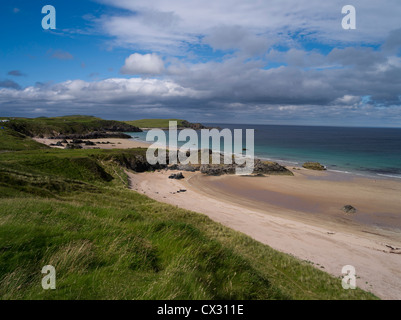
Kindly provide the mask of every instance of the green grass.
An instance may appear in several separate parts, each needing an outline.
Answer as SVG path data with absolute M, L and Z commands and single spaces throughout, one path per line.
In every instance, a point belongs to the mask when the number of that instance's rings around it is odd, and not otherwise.
M 4 124 L 6 127 L 30 137 L 38 136 L 43 137 L 53 136 L 61 134 L 84 134 L 96 131 L 116 131 L 117 125 L 120 129 L 117 131 L 135 131 L 133 127 L 123 122 L 111 120 L 104 120 L 96 117 L 88 116 L 82 116 L 78 115 L 76 116 L 69 116 L 46 118 L 48 117 L 30 118 L 14 118 Z
M 144 155 L 145 149 L 119 150 L 68 150 L 50 149 L 0 153 L 0 298 L 5 299 L 375 299 L 372 294 L 359 290 L 342 290 L 340 279 L 335 278 L 303 261 L 279 252 L 248 237 L 214 222 L 203 215 L 158 202 L 127 189 L 128 181 L 122 166 L 136 167 Z M 41 289 L 42 266 L 51 264 L 57 269 L 57 290 L 46 290 Z
M 9 151 L 29 150 L 40 149 L 44 149 L 48 148 L 48 147 L 33 140 L 29 138 L 22 134 L 12 130 L 0 123 L 0 128 L 2 127 L 5 129 L 0 129 L 0 152 Z
M 140 119 L 142 120 L 125 121 L 125 123 L 142 128 L 168 128 L 169 126 L 169 121 L 177 121 L 177 126 L 182 126 L 182 124 L 184 120 L 178 119 Z

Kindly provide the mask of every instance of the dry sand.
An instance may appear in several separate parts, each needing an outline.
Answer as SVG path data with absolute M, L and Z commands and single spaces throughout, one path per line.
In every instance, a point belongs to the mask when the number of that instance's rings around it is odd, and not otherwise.
M 170 180 L 167 176 L 175 171 L 162 171 L 153 173 L 129 174 L 132 189 L 145 194 L 154 199 L 208 215 L 212 219 L 249 236 L 280 251 L 293 255 L 301 259 L 314 262 L 315 266 L 337 277 L 341 276 L 342 267 L 346 265 L 354 265 L 357 275 L 357 286 L 369 291 L 384 299 L 401 299 L 401 251 L 396 248 L 401 248 L 401 182 L 334 175 L 327 172 L 317 172 L 306 170 L 295 170 L 295 176 L 244 177 L 236 176 L 206 177 L 198 173 L 184 172 L 185 180 Z M 351 204 L 358 209 L 357 213 L 348 215 L 341 211 L 342 205 Z M 186 192 L 176 192 L 186 188 Z
M 184 172 L 185 180 L 172 180 L 167 177 L 175 171 L 165 171 L 138 174 L 128 173 L 131 183 L 131 188 L 156 200 L 205 214 L 215 221 L 248 235 L 258 241 L 303 260 L 311 261 L 317 267 L 337 277 L 341 276 L 342 267 L 346 265 L 354 265 L 357 275 L 357 286 L 371 292 L 384 299 L 401 299 L 401 220 L 401 182 L 383 179 L 377 180 L 326 172 L 318 172 L 297 168 L 294 177 L 286 176 L 251 177 L 230 176 L 208 177 L 198 173 Z M 94 142 L 111 142 L 83 148 L 122 149 L 142 147 L 147 148 L 150 144 L 129 139 L 109 139 L 88 139 Z M 358 208 L 355 214 L 346 214 L 340 210 L 346 203 Z M 36 141 L 49 145 L 60 140 L 35 138 Z M 181 188 L 187 191 L 177 193 Z
M 83 139 L 81 140 L 94 142 L 97 145 L 93 146 L 85 146 L 83 143 L 82 145 L 84 149 L 92 149 L 96 148 L 107 149 L 117 149 L 140 148 L 148 148 L 150 144 L 144 142 L 131 139 L 111 138 L 105 138 L 101 139 Z M 56 144 L 58 141 L 62 141 L 62 139 L 35 138 L 34 138 L 33 139 L 38 142 L 50 146 L 50 144 Z M 64 147 L 51 146 L 51 147 L 64 149 Z M 67 139 L 68 143 L 72 141 L 71 139 Z M 108 145 L 104 143 L 110 142 Z

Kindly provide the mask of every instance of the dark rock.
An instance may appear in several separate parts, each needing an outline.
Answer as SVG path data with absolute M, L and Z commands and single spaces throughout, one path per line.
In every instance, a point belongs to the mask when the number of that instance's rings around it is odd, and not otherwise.
M 348 214 L 349 213 L 356 213 L 356 208 L 351 205 L 346 205 L 342 208 L 342 212 L 343 211 Z
M 169 179 L 178 179 L 176 180 L 184 179 L 184 177 L 182 173 L 181 172 L 177 174 L 171 174 L 169 177 Z
M 293 175 L 293 173 L 289 170 L 286 167 L 282 166 L 276 162 L 267 161 L 263 161 L 259 159 L 255 159 L 254 168 L 254 174 L 266 174 Z
M 266 161 L 262 161 L 259 159 L 255 159 L 254 164 L 254 169 L 253 174 L 260 176 L 264 174 L 277 175 L 277 174 L 284 175 L 294 175 L 291 171 L 275 162 Z M 200 169 L 201 173 L 207 174 L 208 175 L 212 175 L 216 176 L 224 174 L 235 174 L 237 165 L 235 164 L 218 164 L 216 165 L 211 164 L 207 165 L 201 165 Z
M 97 145 L 93 142 L 88 140 L 89 141 L 85 141 L 85 145 L 90 146 L 92 146 Z
M 72 143 L 75 144 L 79 144 L 84 143 L 84 141 L 80 139 L 73 139 Z
M 306 162 L 301 166 L 307 169 L 314 170 L 322 171 L 326 170 L 326 167 L 317 162 Z
M 227 164 L 229 165 L 222 164 L 212 165 L 214 164 L 211 164 L 207 165 L 201 165 L 200 169 L 201 173 L 205 173 L 204 174 L 216 176 L 224 174 L 235 174 L 235 165 L 233 164 Z
M 61 141 L 59 141 L 54 145 L 62 147 L 63 145 Z
M 65 148 L 66 149 L 82 149 L 82 146 L 78 144 L 67 144 Z

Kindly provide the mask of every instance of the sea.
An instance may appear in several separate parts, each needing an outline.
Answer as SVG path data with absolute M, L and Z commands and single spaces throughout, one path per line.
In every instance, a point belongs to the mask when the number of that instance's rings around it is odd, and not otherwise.
M 299 166 L 308 161 L 318 162 L 326 166 L 327 170 L 372 177 L 383 177 L 397 179 L 401 179 L 401 128 L 373 128 L 351 127 L 300 126 L 288 125 L 255 125 L 210 123 L 206 126 L 231 129 L 243 129 L 243 146 L 245 150 L 245 129 L 254 129 L 254 147 L 255 157 L 263 159 L 275 161 L 288 166 Z M 146 141 L 147 131 L 139 133 L 129 133 L 135 140 Z M 178 142 L 178 148 L 187 142 Z M 222 140 L 221 151 L 224 145 Z M 168 140 L 168 131 L 166 135 Z

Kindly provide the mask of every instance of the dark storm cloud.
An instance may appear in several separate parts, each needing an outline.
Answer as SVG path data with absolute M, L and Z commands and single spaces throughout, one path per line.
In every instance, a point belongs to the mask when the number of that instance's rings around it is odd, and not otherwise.
M 0 88 L 13 89 L 20 90 L 21 88 L 21 86 L 17 83 L 11 80 L 7 79 L 0 81 Z
M 15 76 L 19 77 L 23 76 L 27 76 L 25 74 L 18 70 L 12 70 L 8 72 L 7 75 Z

